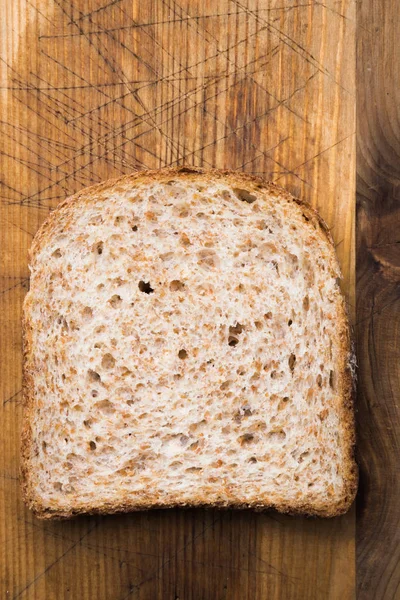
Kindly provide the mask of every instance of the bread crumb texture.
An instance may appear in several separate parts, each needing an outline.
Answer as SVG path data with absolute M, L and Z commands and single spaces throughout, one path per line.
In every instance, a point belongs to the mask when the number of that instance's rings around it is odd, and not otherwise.
M 356 471 L 353 456 L 354 430 L 351 401 L 350 342 L 345 308 L 338 281 L 340 272 L 329 235 L 313 210 L 273 185 L 242 174 L 172 169 L 138 174 L 85 190 L 61 204 L 39 231 L 31 250 L 31 282 L 24 306 L 25 338 L 25 424 L 23 433 L 22 466 L 24 495 L 29 505 L 42 517 L 69 516 L 82 512 L 107 512 L 173 505 L 249 506 L 330 516 L 347 510 L 356 489 Z

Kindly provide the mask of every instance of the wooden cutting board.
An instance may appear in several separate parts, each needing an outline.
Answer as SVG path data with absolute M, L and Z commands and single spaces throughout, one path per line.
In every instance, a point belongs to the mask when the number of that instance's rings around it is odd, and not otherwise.
M 29 282 L 27 252 L 37 228 L 59 201 L 87 185 L 139 169 L 182 164 L 243 170 L 272 179 L 317 208 L 330 226 L 344 274 L 343 287 L 353 314 L 354 300 L 355 118 L 355 1 L 296 2 L 244 0 L 140 0 L 1 0 L 0 106 L 1 198 L 0 290 L 1 360 L 0 550 L 1 598 L 109 600 L 138 599 L 195 600 L 352 599 L 355 592 L 355 512 L 333 520 L 293 518 L 274 513 L 256 514 L 250 511 L 172 510 L 108 517 L 88 517 L 62 523 L 44 523 L 35 519 L 23 505 L 18 482 L 18 458 L 21 415 L 21 307 Z

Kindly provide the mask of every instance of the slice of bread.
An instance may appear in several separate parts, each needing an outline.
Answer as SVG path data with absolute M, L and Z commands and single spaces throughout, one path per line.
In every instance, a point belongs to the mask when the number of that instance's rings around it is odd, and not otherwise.
M 172 506 L 215 506 L 273 508 L 283 512 L 333 516 L 347 511 L 357 488 L 357 471 L 353 454 L 354 439 L 352 354 L 345 304 L 339 286 L 340 272 L 330 235 L 324 223 L 311 208 L 275 185 L 245 174 L 180 168 L 138 173 L 86 189 L 63 202 L 37 233 L 31 251 L 31 285 L 24 304 L 24 394 L 26 406 L 22 448 L 23 493 L 26 501 L 40 518 L 68 517 L 81 513 L 106 513 Z

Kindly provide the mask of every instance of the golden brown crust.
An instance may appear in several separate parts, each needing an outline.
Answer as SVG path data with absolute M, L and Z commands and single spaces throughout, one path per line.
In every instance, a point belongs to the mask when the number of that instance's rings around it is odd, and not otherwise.
M 25 316 L 25 304 L 24 302 L 23 320 L 22 325 L 23 347 L 23 366 L 22 393 L 24 405 L 24 416 L 23 427 L 21 437 L 21 455 L 20 478 L 23 497 L 25 502 L 29 505 L 33 496 L 29 488 L 29 477 L 28 468 L 31 446 L 33 442 L 31 426 L 31 415 L 33 411 L 33 392 L 32 373 L 27 369 L 28 358 L 31 352 L 31 338 L 30 325 Z
M 358 471 L 355 459 L 355 427 L 354 410 L 355 378 L 352 368 L 353 355 L 346 306 L 342 297 L 341 313 L 338 319 L 337 329 L 341 342 L 339 387 L 341 400 L 340 419 L 343 429 L 346 451 L 346 457 L 344 466 L 346 486 L 345 492 L 337 503 L 326 503 L 319 506 L 305 502 L 286 504 L 285 502 L 273 503 L 266 499 L 251 503 L 240 503 L 223 499 L 209 504 L 205 498 L 199 498 L 187 504 L 178 498 L 170 503 L 160 503 L 153 499 L 129 500 L 119 503 L 87 504 L 79 508 L 67 510 L 50 508 L 42 505 L 31 488 L 29 478 L 29 460 L 34 442 L 30 425 L 34 410 L 33 399 L 33 375 L 28 366 L 31 349 L 31 336 L 30 323 L 23 317 L 23 351 L 24 355 L 23 378 L 23 396 L 25 406 L 21 445 L 21 484 L 24 500 L 39 518 L 48 519 L 65 519 L 81 514 L 105 514 L 143 510 L 152 508 L 187 507 L 251 508 L 258 511 L 273 509 L 283 513 L 327 517 L 333 517 L 345 513 L 352 504 L 357 490 L 358 480 Z M 255 176 L 228 170 L 206 170 L 195 167 L 178 167 L 159 170 L 140 171 L 114 180 L 110 180 L 84 189 L 63 201 L 44 223 L 34 238 L 30 253 L 30 258 L 32 263 L 42 246 L 48 242 L 59 218 L 70 204 L 78 201 L 89 203 L 95 198 L 121 191 L 138 184 L 167 181 L 172 177 L 186 179 L 197 178 L 202 175 L 205 179 L 223 179 L 232 185 L 244 185 L 263 190 L 295 203 L 301 207 L 304 216 L 317 231 L 319 235 L 329 242 L 332 254 L 337 262 L 333 241 L 326 223 L 310 205 L 303 201 L 295 198 L 288 192 L 272 183 Z M 24 304 L 24 315 L 26 310 L 26 300 Z

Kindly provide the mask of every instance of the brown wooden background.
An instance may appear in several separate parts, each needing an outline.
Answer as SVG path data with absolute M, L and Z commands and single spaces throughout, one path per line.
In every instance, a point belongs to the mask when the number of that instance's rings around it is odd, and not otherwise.
M 398 129 L 394 84 L 381 77 L 393 68 L 388 56 L 394 57 L 396 2 L 366 0 L 359 6 L 357 30 L 355 0 L 298 1 L 263 0 L 0 0 L 0 155 L 0 395 L 0 598 L 51 599 L 229 600 L 354 599 L 357 581 L 360 598 L 396 598 L 399 584 L 397 510 L 400 485 L 393 454 L 399 443 L 394 425 L 399 423 L 395 392 L 400 386 L 396 361 L 399 261 L 395 224 L 400 222 L 396 205 Z M 135 170 L 172 164 L 187 164 L 233 168 L 264 175 L 285 186 L 317 207 L 332 229 L 344 275 L 344 288 L 357 326 L 361 373 L 360 450 L 363 473 L 356 537 L 356 512 L 328 521 L 229 511 L 174 510 L 108 517 L 90 517 L 62 523 L 41 523 L 23 507 L 18 484 L 18 457 L 21 416 L 21 306 L 29 281 L 26 253 L 36 229 L 61 199 L 89 184 Z M 355 168 L 356 34 L 359 55 L 371 57 L 358 63 L 360 185 L 358 263 L 359 301 L 355 316 L 355 250 L 354 246 Z M 391 477 L 383 477 L 382 459 Z M 387 340 L 393 345 L 386 361 Z

